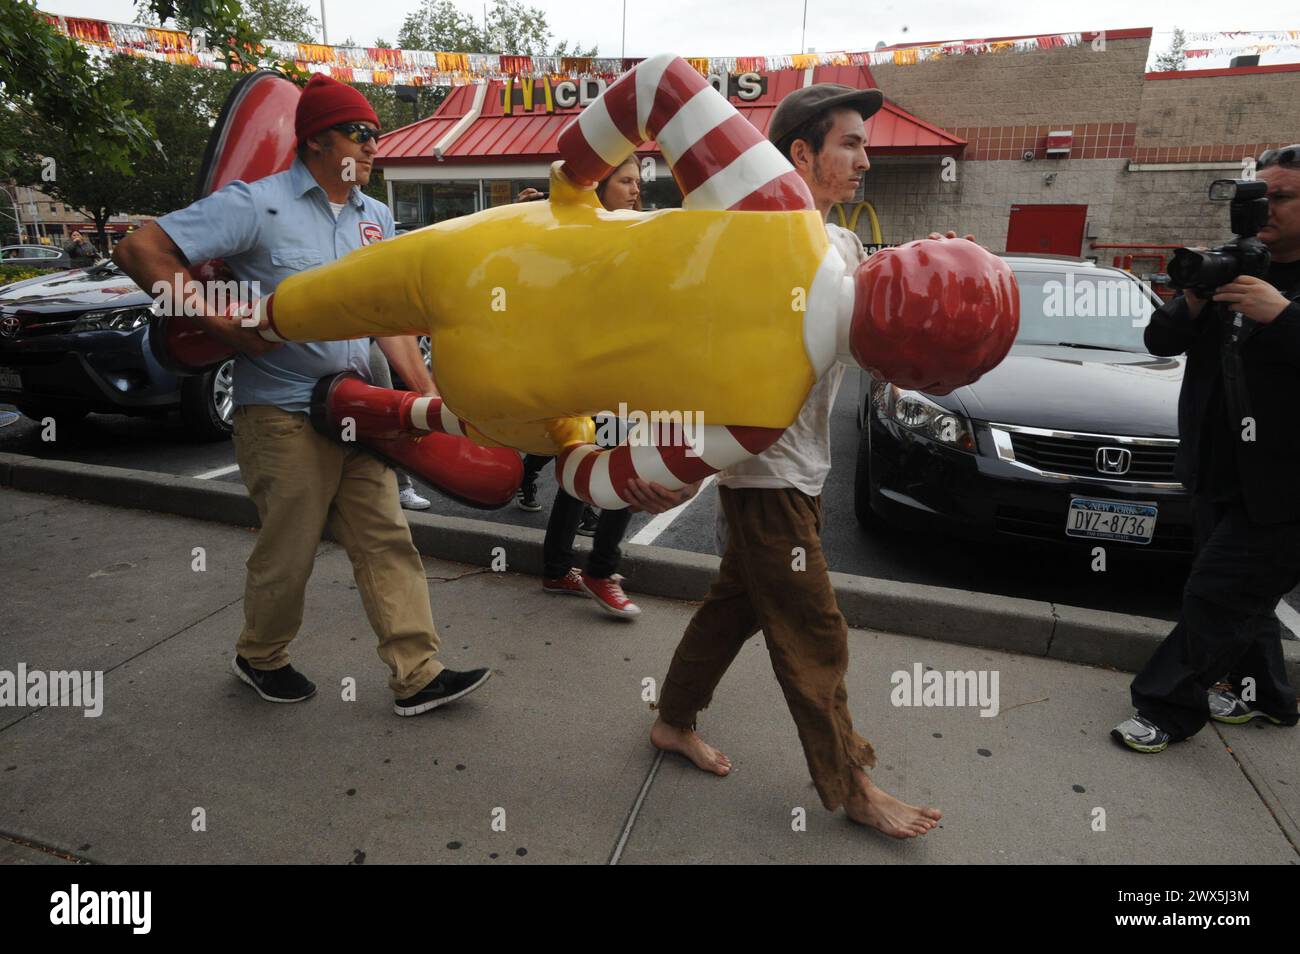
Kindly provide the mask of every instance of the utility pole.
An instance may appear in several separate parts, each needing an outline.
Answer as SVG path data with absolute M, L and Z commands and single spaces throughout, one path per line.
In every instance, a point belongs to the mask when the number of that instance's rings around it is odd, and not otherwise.
M 325 0 L 320 0 L 321 16 L 322 42 L 324 45 L 328 45 L 328 41 L 326 29 L 325 4 Z
M 8 187 L 0 186 L 0 191 L 3 191 L 6 197 L 10 199 L 14 212 L 13 216 L 15 224 L 15 229 L 17 237 L 17 244 L 25 244 L 26 237 L 20 210 L 15 194 L 10 192 Z
M 801 31 L 800 54 L 806 52 L 805 44 L 806 40 L 806 27 L 807 5 L 807 0 L 804 0 L 803 11 L 803 21 Z
M 621 58 L 626 58 L 626 0 L 623 0 L 622 11 L 622 35 Z

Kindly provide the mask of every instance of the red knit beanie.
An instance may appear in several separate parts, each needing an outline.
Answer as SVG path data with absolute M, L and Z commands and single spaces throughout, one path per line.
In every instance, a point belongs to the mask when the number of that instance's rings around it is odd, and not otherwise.
M 356 121 L 368 121 L 378 127 L 380 123 L 375 112 L 362 93 L 353 87 L 335 80 L 323 74 L 315 73 L 311 78 L 301 95 L 295 114 L 295 131 L 299 145 L 311 136 L 338 124 Z

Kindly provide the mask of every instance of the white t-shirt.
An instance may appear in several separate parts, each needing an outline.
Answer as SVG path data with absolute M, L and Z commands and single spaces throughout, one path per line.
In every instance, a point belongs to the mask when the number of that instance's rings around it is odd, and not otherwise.
M 330 201 L 329 204 L 335 218 L 337 219 L 346 205 L 346 202 L 337 203 Z
M 725 487 L 775 489 L 793 487 L 810 496 L 821 494 L 830 466 L 830 418 L 833 405 L 847 366 L 837 360 L 813 386 L 797 418 L 778 441 L 761 454 L 747 459 L 719 473 L 718 484 Z M 828 237 L 845 262 L 846 274 L 850 275 L 867 256 L 860 239 L 847 229 L 827 223 Z

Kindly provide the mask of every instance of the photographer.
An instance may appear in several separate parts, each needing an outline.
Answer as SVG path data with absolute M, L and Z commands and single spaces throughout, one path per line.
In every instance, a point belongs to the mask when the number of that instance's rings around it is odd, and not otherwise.
M 80 267 L 90 264 L 99 257 L 99 253 L 93 244 L 86 240 L 80 230 L 73 230 L 70 236 L 70 241 L 63 246 L 63 250 L 69 257 L 72 267 Z
M 1209 718 L 1238 725 L 1259 717 L 1279 726 L 1297 723 L 1296 692 L 1287 682 L 1276 604 L 1300 582 L 1300 432 L 1295 415 L 1300 406 L 1300 151 L 1300 145 L 1264 153 L 1258 161 L 1258 180 L 1266 184 L 1267 217 L 1257 231 L 1270 260 L 1263 278 L 1241 273 L 1214 288 L 1211 299 L 1189 291 L 1155 311 L 1144 335 L 1149 352 L 1162 356 L 1188 354 L 1179 402 L 1179 445 L 1176 474 L 1193 495 L 1197 553 L 1185 588 L 1180 620 L 1132 683 L 1131 696 L 1138 715 L 1111 730 L 1115 740 L 1139 752 L 1157 752 L 1198 732 Z M 1244 231 L 1238 245 L 1245 259 L 1250 234 Z M 1221 679 L 1232 684 L 1231 691 L 1213 689 Z

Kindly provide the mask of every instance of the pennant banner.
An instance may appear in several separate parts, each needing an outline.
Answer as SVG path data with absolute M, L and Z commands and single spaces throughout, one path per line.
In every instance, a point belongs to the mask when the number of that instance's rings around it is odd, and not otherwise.
M 1264 43 L 1242 46 L 1188 49 L 1183 50 L 1185 56 L 1189 58 L 1201 58 L 1213 56 L 1236 56 L 1300 50 L 1300 41 L 1290 43 Z
M 522 75 L 562 77 L 597 76 L 612 78 L 631 68 L 640 60 L 599 57 L 524 56 L 335 46 L 267 39 L 260 48 L 265 61 L 276 59 L 295 62 L 303 71 L 324 73 L 346 82 L 386 84 L 455 86 Z M 1002 41 L 959 41 L 930 45 L 889 47 L 872 51 L 815 53 L 744 57 L 688 57 L 687 62 L 704 75 L 814 68 L 827 65 L 908 66 L 949 57 L 1001 54 L 1080 46 L 1081 33 L 1065 33 Z M 123 53 L 211 68 L 224 68 L 220 58 L 205 46 L 201 35 L 147 26 L 44 14 L 45 19 L 98 55 Z M 1251 40 L 1254 46 L 1186 50 L 1188 58 L 1300 48 L 1300 31 L 1278 31 L 1263 33 L 1187 33 L 1184 37 L 1195 42 Z

